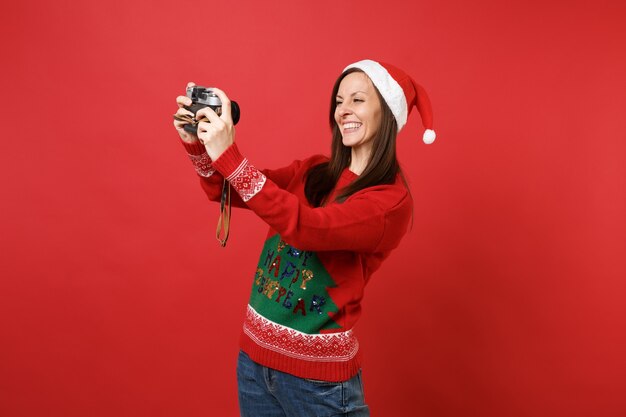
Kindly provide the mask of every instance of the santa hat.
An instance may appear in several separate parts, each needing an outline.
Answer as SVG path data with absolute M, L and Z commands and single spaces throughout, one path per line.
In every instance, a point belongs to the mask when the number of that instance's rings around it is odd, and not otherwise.
M 426 129 L 423 135 L 423 141 L 427 144 L 431 144 L 435 140 L 436 135 L 433 129 L 433 118 L 431 105 L 425 90 L 409 76 L 401 70 L 391 65 L 370 60 L 363 60 L 347 66 L 343 72 L 347 71 L 348 69 L 355 68 L 362 70 L 368 76 L 379 91 L 387 104 L 390 108 L 396 120 L 399 132 L 406 123 L 408 115 L 414 106 L 417 108 L 421 116 L 422 122 Z

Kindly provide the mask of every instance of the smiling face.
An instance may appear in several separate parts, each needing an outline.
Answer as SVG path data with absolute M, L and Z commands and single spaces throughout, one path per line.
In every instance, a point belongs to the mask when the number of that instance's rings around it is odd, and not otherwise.
M 365 151 L 368 155 L 372 145 L 372 140 L 381 126 L 381 116 L 382 112 L 380 100 L 374 86 L 368 76 L 362 72 L 354 72 L 345 76 L 339 86 L 336 97 L 336 106 L 334 114 L 335 121 L 339 128 L 344 146 L 351 147 L 353 151 Z

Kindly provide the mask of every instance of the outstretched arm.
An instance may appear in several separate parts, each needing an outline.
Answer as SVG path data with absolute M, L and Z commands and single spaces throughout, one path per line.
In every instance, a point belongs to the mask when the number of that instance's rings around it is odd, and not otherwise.
M 325 206 L 314 208 L 303 202 L 294 194 L 284 190 L 252 165 L 241 154 L 234 143 L 213 163 L 213 167 L 227 179 L 247 205 L 286 241 L 302 250 L 348 250 L 360 252 L 371 252 L 386 251 L 395 248 L 406 231 L 413 207 L 410 196 L 404 185 L 396 184 L 370 187 L 355 194 L 342 203 L 331 203 Z

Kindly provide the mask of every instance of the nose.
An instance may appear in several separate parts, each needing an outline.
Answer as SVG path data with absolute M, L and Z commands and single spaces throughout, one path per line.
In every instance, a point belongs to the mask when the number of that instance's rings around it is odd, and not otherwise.
M 337 106 L 336 110 L 337 114 L 339 117 L 343 117 L 351 114 L 352 112 L 350 106 L 345 103 L 341 103 L 341 104 Z

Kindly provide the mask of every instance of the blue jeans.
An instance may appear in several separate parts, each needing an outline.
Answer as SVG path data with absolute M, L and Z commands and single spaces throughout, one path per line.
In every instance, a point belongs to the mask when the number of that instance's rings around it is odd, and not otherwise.
M 301 378 L 269 368 L 262 366 L 252 361 L 242 350 L 239 354 L 237 370 L 240 412 L 242 417 L 331 417 L 338 416 L 361 417 L 370 417 L 369 408 L 365 404 L 360 372 L 348 381 L 340 382 L 330 382 L 310 380 Z

